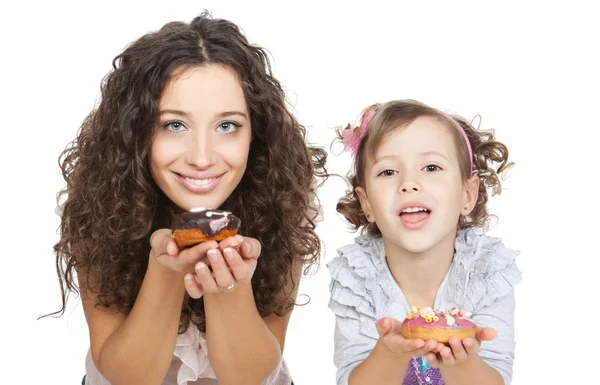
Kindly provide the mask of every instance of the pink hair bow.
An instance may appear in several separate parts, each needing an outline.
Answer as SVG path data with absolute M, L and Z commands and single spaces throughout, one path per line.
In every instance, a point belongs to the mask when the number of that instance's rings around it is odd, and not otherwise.
M 350 151 L 353 157 L 356 158 L 361 142 L 365 135 L 368 127 L 372 119 L 376 113 L 376 110 L 373 108 L 366 112 L 363 116 L 362 122 L 360 127 L 356 130 L 349 128 L 345 129 L 342 133 L 342 142 L 344 143 L 346 151 Z

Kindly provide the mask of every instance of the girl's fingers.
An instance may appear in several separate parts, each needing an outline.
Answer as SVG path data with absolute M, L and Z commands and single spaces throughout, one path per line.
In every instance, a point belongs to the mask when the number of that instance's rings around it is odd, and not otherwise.
M 403 347 L 403 351 L 407 352 L 411 352 L 416 350 L 421 349 L 425 346 L 425 342 L 421 339 L 405 339 L 402 343 Z
M 215 293 L 219 291 L 219 289 L 215 280 L 211 274 L 207 265 L 203 262 L 199 262 L 195 267 L 196 273 L 196 283 L 202 287 L 205 292 L 211 293 Z
M 477 340 L 472 338 L 464 338 L 466 339 L 462 342 L 468 355 L 472 355 L 477 354 L 477 353 L 479 349 L 479 344 Z
M 438 342 L 435 340 L 431 339 L 427 341 L 426 342 L 423 348 L 425 352 L 436 352 L 437 346 L 438 348 Z
M 211 264 L 212 270 L 216 284 L 219 289 L 224 289 L 229 287 L 233 285 L 235 281 L 222 255 L 218 249 L 212 249 L 207 251 L 207 256 Z
M 436 353 L 430 352 L 425 355 L 425 356 L 431 367 L 438 368 L 440 365 L 440 361 L 439 361 L 437 356 Z
M 444 365 L 454 365 L 455 363 L 454 357 L 452 351 L 449 347 L 445 346 L 441 351 L 439 354 Z
M 460 362 L 465 361 L 467 358 L 467 353 L 464 348 L 463 344 L 459 338 L 455 336 L 451 338 L 449 342 L 452 350 L 453 356 L 455 361 Z
M 187 291 L 191 298 L 197 299 L 201 297 L 203 297 L 202 296 L 204 292 L 201 286 L 198 285 L 193 275 L 194 274 L 186 274 L 184 279 L 184 283 L 186 291 Z

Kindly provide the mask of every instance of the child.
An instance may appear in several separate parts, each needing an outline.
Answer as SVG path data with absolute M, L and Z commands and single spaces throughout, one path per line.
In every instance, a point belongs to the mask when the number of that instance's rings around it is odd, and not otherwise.
M 489 218 L 486 206 L 489 190 L 498 194 L 501 189 L 499 175 L 509 167 L 507 147 L 495 140 L 492 132 L 479 132 L 464 119 L 451 116 L 418 102 L 407 100 L 374 105 L 365 110 L 360 127 L 347 127 L 339 136 L 354 158 L 355 173 L 350 179 L 353 190 L 338 202 L 337 209 L 355 229 L 362 227 L 366 234 L 356 238 L 354 244 L 340 248 L 337 256 L 327 265 L 332 276 L 330 307 L 336 315 L 334 362 L 337 366 L 337 384 L 431 384 L 435 385 L 510 384 L 515 346 L 513 328 L 515 299 L 513 289 L 522 277 L 514 262 L 517 252 L 504 247 L 500 240 L 486 235 L 482 230 Z M 403 339 L 400 326 L 412 306 L 448 310 L 456 306 L 472 313 L 472 320 L 479 326 L 476 337 L 462 340 L 453 336 L 448 347 L 433 340 Z
M 62 153 L 61 166 L 67 185 L 60 195 L 66 196 L 61 213 L 61 239 L 55 246 L 63 299 L 62 315 L 68 293 L 79 289 L 90 334 L 90 348 L 86 364 L 85 384 L 252 384 L 291 384 L 291 378 L 282 356 L 287 326 L 294 305 L 303 264 L 317 262 L 321 244 L 315 232 L 315 176 L 324 174 L 325 151 L 305 145 L 305 130 L 285 108 L 283 90 L 272 74 L 265 50 L 248 43 L 235 24 L 203 14 L 190 23 L 174 22 L 137 40 L 115 59 L 112 72 L 103 80 L 101 104 L 86 118 L 75 141 Z M 209 241 L 187 249 L 178 249 L 169 230 L 172 215 L 198 207 L 219 208 L 231 211 L 243 221 L 238 235 L 219 242 Z

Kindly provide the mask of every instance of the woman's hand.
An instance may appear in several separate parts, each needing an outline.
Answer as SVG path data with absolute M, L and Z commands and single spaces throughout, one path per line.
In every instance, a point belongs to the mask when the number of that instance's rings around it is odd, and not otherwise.
M 215 249 L 219 246 L 216 241 L 207 241 L 186 249 L 180 250 L 172 236 L 172 231 L 169 229 L 158 229 L 150 237 L 151 252 L 150 250 L 150 258 L 154 259 L 161 265 L 174 272 L 185 274 L 193 271 L 196 264 L 200 261 L 206 258 L 208 250 Z
M 407 339 L 402 336 L 402 323 L 393 318 L 385 317 L 378 321 L 376 325 L 380 338 L 384 345 L 392 352 L 399 356 L 402 356 L 410 359 L 411 357 L 424 356 L 427 354 L 432 354 L 434 355 L 442 349 L 444 345 L 432 339 L 425 342 L 423 339 Z
M 495 339 L 497 334 L 493 328 L 478 328 L 475 338 L 466 338 L 462 341 L 457 337 L 452 337 L 449 342 L 450 347 L 446 346 L 436 353 L 432 352 L 427 353 L 426 358 L 432 367 L 451 366 L 457 365 L 464 362 L 477 355 L 477 354 L 481 341 L 489 341 Z
M 207 251 L 207 260 L 202 260 L 195 264 L 195 273 L 186 274 L 185 279 L 185 287 L 191 298 L 199 298 L 205 293 L 212 293 L 229 292 L 234 290 L 238 284 L 249 283 L 254 273 L 261 250 L 260 242 L 254 238 L 244 237 L 237 235 L 226 239 L 219 243 L 218 247 L 212 248 Z

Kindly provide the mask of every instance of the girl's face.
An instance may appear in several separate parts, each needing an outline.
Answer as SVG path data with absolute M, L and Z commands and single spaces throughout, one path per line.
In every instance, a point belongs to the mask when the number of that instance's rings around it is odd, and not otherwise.
M 477 197 L 478 177 L 473 177 L 463 183 L 460 171 L 454 137 L 448 127 L 431 117 L 420 117 L 408 126 L 395 130 L 383 139 L 373 157 L 368 157 L 365 166 L 365 188 L 360 187 L 356 188 L 364 212 L 370 214 L 370 222 L 375 222 L 380 230 L 386 245 L 391 242 L 402 249 L 415 253 L 425 252 L 444 240 L 455 239 L 460 214 L 468 214 L 472 209 Z
M 227 67 L 216 65 L 210 65 L 190 68 L 180 72 L 175 71 L 175 75 L 165 88 L 159 102 L 160 114 L 150 153 L 150 170 L 153 178 L 159 187 L 174 204 L 182 210 L 187 211 L 194 207 L 217 208 L 230 196 L 242 178 L 246 168 L 251 138 L 251 128 L 250 115 L 242 88 L 235 72 Z

